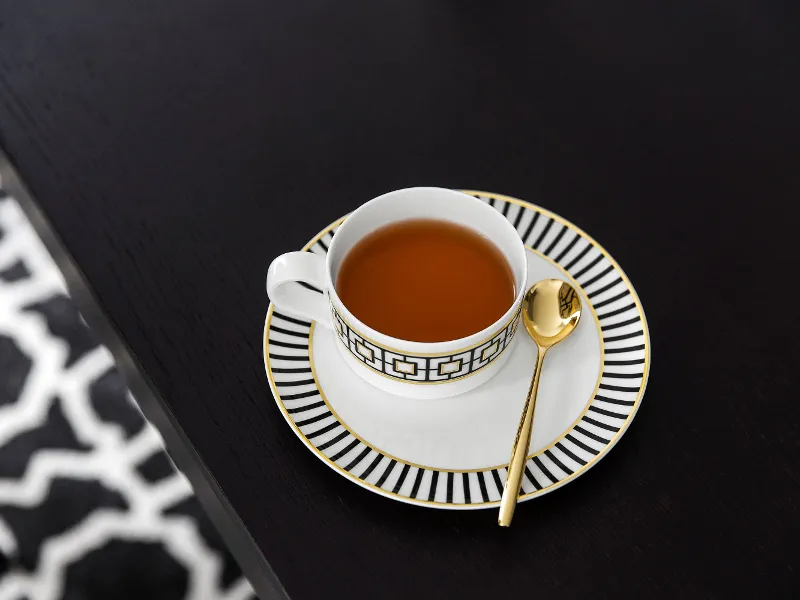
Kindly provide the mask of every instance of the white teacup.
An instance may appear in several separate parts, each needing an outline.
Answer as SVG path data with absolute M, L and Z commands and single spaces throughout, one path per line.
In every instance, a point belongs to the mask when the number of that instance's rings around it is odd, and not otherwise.
M 344 359 L 357 375 L 378 388 L 397 395 L 424 399 L 443 398 L 467 392 L 486 382 L 498 372 L 509 356 L 507 351 L 519 325 L 521 301 L 526 288 L 527 260 L 524 245 L 515 229 L 505 217 L 486 204 L 466 194 L 442 188 L 420 187 L 390 192 L 365 203 L 347 217 L 334 236 L 326 258 L 309 252 L 290 252 L 277 257 L 268 268 L 267 294 L 280 311 L 313 320 L 334 330 L 339 340 L 338 346 Z M 503 316 L 490 326 L 472 335 L 457 340 L 425 343 L 394 338 L 372 328 L 357 319 L 340 300 L 335 288 L 336 276 L 346 254 L 359 240 L 379 227 L 399 221 L 420 218 L 446 220 L 466 226 L 488 238 L 501 250 L 513 271 L 517 293 L 513 302 Z M 323 294 L 296 283 L 303 282 L 320 289 Z

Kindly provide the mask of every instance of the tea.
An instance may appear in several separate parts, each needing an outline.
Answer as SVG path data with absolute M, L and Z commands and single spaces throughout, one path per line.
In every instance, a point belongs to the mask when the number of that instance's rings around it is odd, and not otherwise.
M 336 276 L 336 290 L 344 305 L 363 323 L 384 334 L 401 339 L 420 342 L 448 341 L 465 337 L 482 330 L 501 318 L 513 303 L 515 296 L 515 280 L 510 266 L 501 251 L 489 240 L 471 229 L 451 222 L 431 219 L 412 219 L 384 226 L 361 239 L 345 256 Z

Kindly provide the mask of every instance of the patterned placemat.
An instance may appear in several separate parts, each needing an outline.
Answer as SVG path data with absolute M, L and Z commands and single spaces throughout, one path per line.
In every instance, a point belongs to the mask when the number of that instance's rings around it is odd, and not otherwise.
M 198 503 L 187 481 L 171 462 L 155 429 L 144 419 L 122 381 L 107 350 L 95 342 L 68 296 L 60 273 L 16 202 L 4 192 L 0 181 L 0 600 L 111 599 L 207 599 L 240 600 L 255 598 L 251 588 Z

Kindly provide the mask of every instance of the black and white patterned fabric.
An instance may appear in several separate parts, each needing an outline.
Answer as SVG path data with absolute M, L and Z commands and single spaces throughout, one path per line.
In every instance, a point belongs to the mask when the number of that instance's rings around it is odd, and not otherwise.
M 43 600 L 134 599 L 250 600 L 255 595 L 196 500 L 187 481 L 171 462 L 155 429 L 144 419 L 117 372 L 109 352 L 95 342 L 69 298 L 61 275 L 16 202 L 4 193 L 0 181 L 0 600 Z

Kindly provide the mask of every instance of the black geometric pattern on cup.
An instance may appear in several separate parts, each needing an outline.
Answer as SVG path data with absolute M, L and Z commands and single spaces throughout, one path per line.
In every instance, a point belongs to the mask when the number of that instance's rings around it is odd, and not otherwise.
M 630 286 L 605 252 L 574 226 L 560 222 L 538 207 L 519 201 L 510 202 L 493 194 L 475 193 L 476 197 L 497 209 L 515 226 L 524 243 L 547 256 L 569 273 L 596 312 L 604 342 L 603 369 L 599 387 L 580 419 L 552 445 L 528 459 L 520 493 L 522 499 L 542 494 L 591 467 L 604 455 L 627 427 L 639 406 L 649 367 L 649 337 L 643 324 L 641 304 Z M 344 475 L 385 494 L 417 503 L 433 503 L 453 506 L 498 504 L 506 478 L 505 465 L 467 471 L 432 469 L 389 456 L 360 438 L 333 414 L 313 375 L 310 361 L 311 323 L 273 312 L 268 316 L 265 342 L 269 350 L 268 359 L 280 409 L 310 447 Z M 316 239 L 329 239 L 339 225 L 338 220 L 306 246 L 306 250 L 321 254 L 325 252 Z M 298 347 L 285 345 L 294 342 Z
M 507 325 L 494 334 L 491 338 L 473 348 L 447 355 L 431 356 L 422 356 L 397 352 L 380 346 L 365 338 L 348 325 L 332 305 L 331 307 L 334 329 L 340 340 L 354 357 L 372 369 L 390 378 L 418 383 L 438 383 L 460 379 L 472 375 L 490 364 L 499 357 L 512 341 L 518 325 L 520 316 L 519 309 Z

